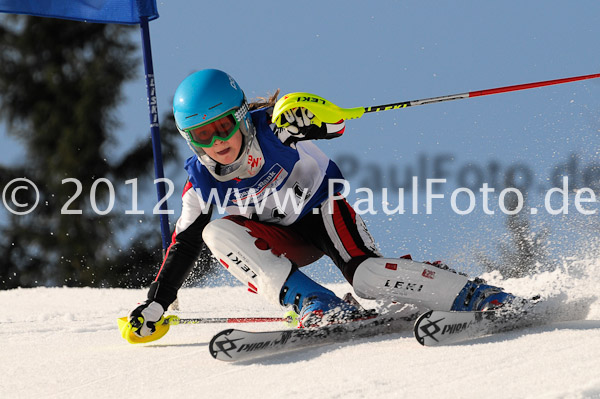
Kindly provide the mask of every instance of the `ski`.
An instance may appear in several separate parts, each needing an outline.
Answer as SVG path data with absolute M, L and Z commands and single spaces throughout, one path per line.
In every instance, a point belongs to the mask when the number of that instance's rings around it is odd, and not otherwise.
M 413 330 L 415 337 L 420 344 L 426 346 L 435 346 L 452 344 L 482 337 L 487 335 L 548 324 L 553 322 L 585 319 L 589 310 L 589 304 L 579 301 L 568 305 L 562 304 L 561 305 L 543 302 L 532 304 L 525 309 L 502 309 L 487 311 L 460 312 L 456 311 L 429 311 L 421 315 L 415 323 Z
M 417 312 L 404 317 L 384 316 L 380 315 L 370 319 L 339 324 L 334 324 L 318 328 L 298 329 L 291 329 L 272 331 L 251 332 L 235 329 L 227 329 L 215 335 L 210 342 L 209 347 L 210 353 L 215 359 L 230 362 L 252 360 L 268 356 L 284 354 L 298 350 L 370 337 L 404 331 L 410 331 L 418 315 Z
M 415 323 L 413 331 L 415 337 L 420 344 L 426 346 L 432 346 L 445 345 L 464 341 L 480 337 L 497 332 L 495 326 L 506 326 L 507 330 L 519 328 L 520 324 L 517 319 L 513 320 L 499 315 L 494 311 L 475 311 L 471 312 L 467 311 L 463 312 L 449 311 L 429 311 L 419 317 Z

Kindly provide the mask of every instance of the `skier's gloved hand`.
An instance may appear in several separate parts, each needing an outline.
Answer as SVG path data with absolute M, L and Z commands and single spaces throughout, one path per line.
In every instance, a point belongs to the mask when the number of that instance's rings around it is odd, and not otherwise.
M 345 127 L 343 119 L 336 123 L 322 123 L 309 109 L 302 107 L 286 110 L 282 115 L 282 121 L 289 123 L 284 128 L 275 128 L 274 132 L 285 145 L 290 145 L 298 141 L 320 139 L 328 139 L 337 137 L 343 134 Z
M 316 116 L 308 109 L 303 107 L 293 108 L 282 113 L 285 120 L 290 125 L 285 128 L 292 134 L 306 134 L 311 126 L 311 122 Z M 319 128 L 316 124 L 312 126 Z M 322 123 L 321 126 L 322 129 Z
M 164 310 L 162 306 L 157 302 L 151 300 L 147 300 L 141 304 L 133 310 L 132 310 L 128 316 L 128 320 L 132 327 L 131 331 L 136 335 L 140 337 L 145 337 L 151 335 L 156 329 L 155 325 L 163 318 Z

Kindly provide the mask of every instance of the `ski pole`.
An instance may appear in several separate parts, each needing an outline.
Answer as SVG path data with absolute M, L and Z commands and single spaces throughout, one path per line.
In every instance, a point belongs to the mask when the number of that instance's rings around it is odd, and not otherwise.
M 289 316 L 283 317 L 228 317 L 198 318 L 180 318 L 175 315 L 170 315 L 163 318 L 161 322 L 155 324 L 155 332 L 148 336 L 140 337 L 135 334 L 131 324 L 126 317 L 122 317 L 117 320 L 122 337 L 132 344 L 145 343 L 151 342 L 160 339 L 168 332 L 171 325 L 184 324 L 222 323 L 242 323 L 265 322 L 285 322 L 289 324 L 293 322 L 293 317 Z
M 176 316 L 172 315 L 165 318 L 165 322 L 171 325 L 182 324 L 198 324 L 221 323 L 247 323 L 270 322 L 286 322 L 290 318 L 276 317 L 218 317 L 196 318 L 180 318 Z
M 279 127 L 283 127 L 289 124 L 282 121 L 281 115 L 286 111 L 293 108 L 304 107 L 310 110 L 319 120 L 314 123 L 321 124 L 319 122 L 334 123 L 342 119 L 346 120 L 360 118 L 366 113 L 377 112 L 448 101 L 482 96 L 529 89 L 546 86 L 597 78 L 600 78 L 600 73 L 552 80 L 514 85 L 450 95 L 441 96 L 374 106 L 349 108 L 342 108 L 318 96 L 308 93 L 290 93 L 278 100 L 275 106 L 272 118 Z

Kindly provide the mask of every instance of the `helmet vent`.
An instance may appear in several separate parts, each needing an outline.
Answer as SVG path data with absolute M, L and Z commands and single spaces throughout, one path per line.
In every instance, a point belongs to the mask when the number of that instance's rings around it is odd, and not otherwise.
M 224 104 L 221 102 L 209 108 L 209 110 L 213 110 L 212 109 L 217 107 L 218 106 Z
M 198 115 L 198 113 L 191 115 L 185 117 L 185 119 L 189 119 L 190 118 Z

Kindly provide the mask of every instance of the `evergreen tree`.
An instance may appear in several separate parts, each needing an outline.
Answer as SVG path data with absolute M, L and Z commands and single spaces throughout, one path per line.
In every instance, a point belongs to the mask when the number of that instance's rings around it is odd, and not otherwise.
M 113 183 L 118 200 L 127 190 L 124 180 L 141 177 L 152 178 L 152 153 L 150 137 L 118 159 L 108 152 L 120 125 L 113 113 L 122 100 L 122 85 L 135 77 L 141 52 L 133 40 L 135 27 L 110 24 L 98 24 L 11 15 L 0 19 L 0 115 L 8 124 L 8 133 L 18 139 L 26 150 L 26 158 L 19 167 L 0 168 L 0 188 L 16 177 L 26 177 L 36 183 L 40 193 L 40 202 L 35 211 L 25 216 L 10 215 L 0 226 L 0 288 L 25 287 L 45 284 L 73 286 L 145 286 L 160 264 L 162 256 L 157 216 L 125 215 L 124 210 L 101 215 L 92 208 L 92 200 L 100 210 L 107 209 L 112 194 L 104 178 Z M 175 145 L 178 135 L 171 116 L 161 128 L 162 142 L 166 161 L 179 161 Z M 129 242 L 119 243 L 119 237 L 125 234 L 136 234 Z M 81 193 L 76 196 L 76 184 L 63 179 L 75 179 L 81 183 Z M 81 210 L 81 214 L 63 214 L 65 210 Z M 148 129 L 148 120 L 142 120 L 139 129 Z M 25 197 L 33 193 L 22 190 L 18 194 Z M 131 227 L 134 221 L 143 221 Z

